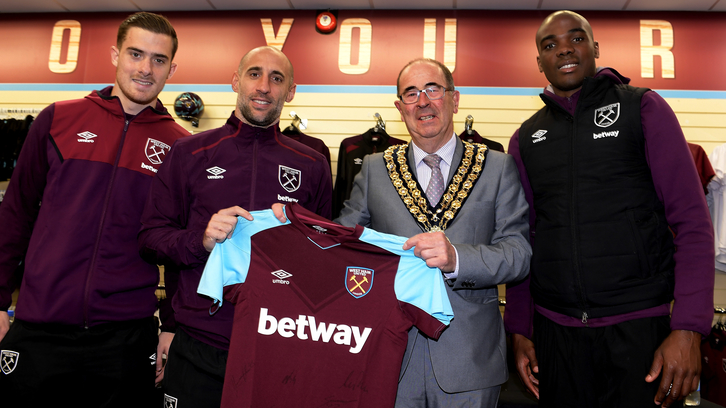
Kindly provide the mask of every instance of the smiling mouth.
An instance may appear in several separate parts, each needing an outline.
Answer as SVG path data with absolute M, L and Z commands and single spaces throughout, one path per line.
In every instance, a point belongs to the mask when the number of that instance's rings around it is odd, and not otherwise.
M 145 86 L 149 86 L 153 84 L 152 82 L 138 79 L 133 79 L 134 82 L 141 85 Z
M 420 117 L 419 118 L 418 120 L 422 121 L 426 121 L 431 120 L 434 118 L 434 115 L 429 115 Z
M 571 69 L 575 68 L 580 64 L 573 63 L 568 64 L 564 65 L 559 68 L 561 70 Z
M 272 101 L 259 96 L 254 96 L 256 97 L 251 97 L 249 98 L 251 102 L 260 105 L 271 105 L 272 103 Z

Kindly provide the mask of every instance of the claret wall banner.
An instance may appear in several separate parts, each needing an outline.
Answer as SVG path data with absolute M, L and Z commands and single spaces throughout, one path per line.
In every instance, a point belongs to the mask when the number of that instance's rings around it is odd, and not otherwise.
M 177 29 L 180 44 L 176 59 L 180 69 L 168 84 L 228 84 L 241 56 L 252 48 L 263 45 L 279 46 L 289 56 L 295 68 L 295 80 L 298 84 L 321 85 L 394 85 L 400 68 L 413 58 L 434 57 L 450 67 L 458 87 L 542 87 L 547 82 L 536 66 L 535 32 L 549 11 L 480 11 L 462 10 L 370 11 L 340 10 L 337 14 L 338 28 L 331 34 L 316 32 L 316 10 L 282 11 L 164 12 Z M 583 11 L 591 23 L 602 54 L 597 64 L 614 67 L 637 84 L 655 89 L 725 91 L 726 87 L 723 71 L 726 64 L 726 16 L 722 13 L 656 12 L 607 12 Z M 0 84 L 83 84 L 112 83 L 114 79 L 110 63 L 110 47 L 114 45 L 117 27 L 129 13 L 58 13 L 54 14 L 0 14 Z

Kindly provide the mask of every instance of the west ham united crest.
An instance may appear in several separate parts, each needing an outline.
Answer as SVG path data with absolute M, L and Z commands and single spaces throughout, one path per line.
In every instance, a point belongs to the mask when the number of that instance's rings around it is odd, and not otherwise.
M 176 408 L 177 406 L 178 399 L 167 394 L 164 394 L 164 408 Z
M 605 128 L 610 126 L 618 120 L 620 112 L 620 103 L 614 103 L 609 105 L 598 108 L 595 112 L 594 122 L 597 126 Z
M 14 351 L 6 350 L 2 350 L 0 353 L 0 368 L 3 373 L 7 375 L 11 373 L 16 367 L 18 362 L 19 357 L 19 353 Z
M 152 164 L 156 164 L 157 165 L 162 163 L 165 156 L 169 151 L 171 146 L 155 139 L 149 138 L 146 145 L 145 152 L 146 156 Z
M 300 187 L 301 183 L 301 171 L 296 169 L 281 165 L 279 165 L 279 169 L 278 178 L 281 185 L 287 192 L 294 192 Z
M 345 281 L 348 292 L 355 298 L 360 298 L 369 293 L 372 287 L 374 272 L 374 270 L 360 267 L 348 267 L 346 273 L 346 277 Z

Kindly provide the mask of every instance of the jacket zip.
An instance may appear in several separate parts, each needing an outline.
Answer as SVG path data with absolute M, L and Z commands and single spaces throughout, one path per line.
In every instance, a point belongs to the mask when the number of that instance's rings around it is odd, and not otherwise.
M 255 202 L 256 180 L 257 176 L 257 167 L 258 149 L 260 136 L 260 132 L 258 130 L 254 137 L 253 150 L 253 154 L 252 167 L 250 189 L 250 201 L 248 209 L 251 210 L 256 209 Z M 242 125 L 240 123 L 240 128 Z
M 570 216 L 572 247 L 574 276 L 578 291 L 582 313 L 581 323 L 587 327 L 588 315 L 585 291 L 582 282 L 579 254 L 579 235 L 577 221 L 578 221 L 576 201 L 577 197 L 575 160 L 577 135 L 577 123 L 575 119 L 580 107 L 576 107 L 574 116 L 566 112 L 568 121 L 571 123 L 572 128 L 571 132 L 570 161 L 569 165 L 570 169 L 570 207 Z
M 87 275 L 84 297 L 84 328 L 89 329 L 89 304 L 91 280 L 96 267 L 98 251 L 103 231 L 103 227 L 110 200 L 116 173 L 118 168 L 128 128 L 130 123 L 128 119 L 124 119 L 124 126 L 120 141 L 118 145 L 118 151 L 105 196 L 103 208 L 100 219 L 99 224 L 96 241 L 93 249 L 91 261 Z

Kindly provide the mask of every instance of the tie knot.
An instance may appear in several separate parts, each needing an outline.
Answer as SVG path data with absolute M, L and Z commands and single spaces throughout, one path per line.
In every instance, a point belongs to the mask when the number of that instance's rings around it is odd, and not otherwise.
M 439 168 L 440 160 L 441 162 L 442 158 L 436 154 L 430 154 L 423 158 L 424 163 L 430 167 L 431 168 Z

